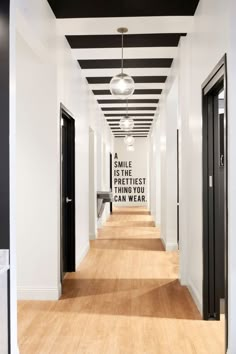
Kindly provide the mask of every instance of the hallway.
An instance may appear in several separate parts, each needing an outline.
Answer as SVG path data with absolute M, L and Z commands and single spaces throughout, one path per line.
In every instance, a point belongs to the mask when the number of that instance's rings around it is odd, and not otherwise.
M 200 320 L 200 315 L 190 296 L 188 291 L 185 287 L 181 287 L 178 280 L 178 256 L 177 252 L 168 253 L 164 251 L 159 235 L 159 231 L 155 227 L 149 212 L 142 208 L 117 208 L 101 231 L 97 240 L 91 242 L 91 248 L 86 258 L 81 265 L 78 272 L 67 275 L 64 284 L 64 294 L 59 301 L 42 302 L 24 301 L 19 301 L 19 342 L 21 354 L 68 354 L 72 353 L 87 354 L 157 354 L 193 354 L 224 354 L 223 331 L 223 322 L 205 322 Z

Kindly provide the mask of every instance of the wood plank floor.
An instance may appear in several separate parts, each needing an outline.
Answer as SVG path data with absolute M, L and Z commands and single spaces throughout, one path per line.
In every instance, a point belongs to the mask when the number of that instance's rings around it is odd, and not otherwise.
M 165 252 L 159 237 L 159 230 L 154 227 L 154 223 L 147 210 L 140 208 L 120 208 L 115 210 L 106 225 L 99 233 L 99 238 L 91 243 L 91 249 L 76 273 L 67 275 L 64 284 L 64 292 L 61 300 L 46 302 L 20 301 L 18 307 L 20 354 L 75 354 L 193 354 L 224 354 L 224 322 L 205 322 L 201 320 L 200 315 L 187 289 L 180 286 L 178 279 L 178 252 Z

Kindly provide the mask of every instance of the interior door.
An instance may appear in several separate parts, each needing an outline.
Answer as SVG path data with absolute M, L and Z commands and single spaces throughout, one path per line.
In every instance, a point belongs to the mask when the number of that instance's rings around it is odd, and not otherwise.
M 10 169 L 10 142 L 9 138 L 10 134 L 9 97 L 10 88 L 9 73 L 9 65 L 10 61 L 9 54 L 9 34 L 10 12 L 10 0 L 1 0 L 0 3 L 0 105 L 1 109 L 0 114 L 1 125 L 0 130 L 0 159 L 1 163 L 0 184 L 0 268 L 0 353 L 9 353 L 15 348 L 11 348 L 11 335 L 15 336 L 11 331 L 11 304 L 10 300 L 11 288 L 11 275 L 12 273 L 10 265 L 10 212 L 10 177 L 9 173 Z M 15 316 L 14 305 L 12 315 Z
M 76 270 L 75 253 L 75 134 L 74 119 L 63 110 L 61 118 L 61 189 L 61 206 L 62 210 L 61 231 L 61 259 L 62 277 L 67 272 L 73 272 Z

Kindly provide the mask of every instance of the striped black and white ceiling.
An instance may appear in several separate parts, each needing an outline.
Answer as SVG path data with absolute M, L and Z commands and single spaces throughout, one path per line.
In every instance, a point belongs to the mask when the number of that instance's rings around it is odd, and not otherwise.
M 136 121 L 132 134 L 136 137 L 140 136 L 147 137 L 149 133 L 156 114 L 159 100 L 164 88 L 173 61 L 177 54 L 177 49 L 181 36 L 185 36 L 192 29 L 192 19 L 199 0 L 148 0 L 144 1 L 136 0 L 123 0 L 115 2 L 109 0 L 97 1 L 86 1 L 82 2 L 75 0 L 48 0 L 58 20 L 58 28 L 61 34 L 65 35 L 72 49 L 73 55 L 79 64 L 115 137 L 123 137 L 126 133 L 119 128 L 119 121 L 126 112 L 126 102 L 118 99 L 110 93 L 109 82 L 113 76 L 120 73 L 121 61 L 121 36 L 115 31 L 120 27 L 126 27 L 130 30 L 124 37 L 124 72 L 132 76 L 135 82 L 135 93 L 129 100 L 129 115 Z

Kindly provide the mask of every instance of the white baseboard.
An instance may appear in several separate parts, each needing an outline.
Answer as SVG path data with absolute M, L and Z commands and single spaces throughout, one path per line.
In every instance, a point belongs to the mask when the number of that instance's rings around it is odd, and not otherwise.
M 176 243 L 166 243 L 164 239 L 162 237 L 161 240 L 164 247 L 167 252 L 172 252 L 178 250 L 178 244 Z
M 97 223 L 97 227 L 98 229 L 102 228 L 109 218 L 111 214 L 110 211 L 111 210 L 107 208 L 109 207 L 105 207 L 104 211 L 102 215 L 98 220 Z
M 97 238 L 97 234 L 90 234 L 89 237 L 90 240 L 96 240 Z
M 76 260 L 76 268 L 78 268 L 81 263 L 84 259 L 88 252 L 90 248 L 90 246 L 89 242 L 88 242 L 82 251 L 77 255 Z
M 57 300 L 60 298 L 61 294 L 61 283 L 60 285 L 59 283 L 58 288 L 39 288 L 25 287 L 21 286 L 17 287 L 17 296 L 18 300 L 33 300 L 44 301 Z
M 195 287 L 192 283 L 191 280 L 187 286 L 190 293 L 199 311 L 201 315 L 203 315 L 202 306 L 202 299 L 199 293 Z

